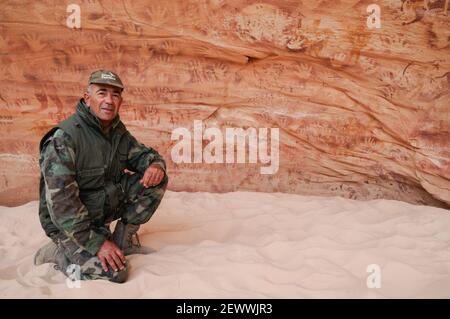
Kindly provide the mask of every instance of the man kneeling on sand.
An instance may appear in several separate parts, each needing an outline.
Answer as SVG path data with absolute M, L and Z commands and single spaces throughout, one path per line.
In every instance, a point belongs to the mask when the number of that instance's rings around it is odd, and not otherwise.
M 125 282 L 128 275 L 126 256 L 130 254 L 149 254 L 149 249 L 141 246 L 137 234 L 139 227 L 150 219 L 161 202 L 168 183 L 165 160 L 155 150 L 140 143 L 130 133 L 120 119 L 118 114 L 122 101 L 123 84 L 118 75 L 108 70 L 98 70 L 91 74 L 84 97 L 78 102 L 75 113 L 52 129 L 42 138 L 40 145 L 40 197 L 39 216 L 41 224 L 46 234 L 52 241 L 37 252 L 35 256 L 35 264 L 54 263 L 65 274 L 71 264 L 79 267 L 81 279 L 105 279 L 115 282 Z M 113 234 L 109 229 L 109 225 L 113 220 L 118 220 Z

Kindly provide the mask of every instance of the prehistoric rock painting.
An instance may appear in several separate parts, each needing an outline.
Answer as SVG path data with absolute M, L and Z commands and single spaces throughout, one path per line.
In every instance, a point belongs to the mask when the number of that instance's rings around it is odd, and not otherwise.
M 413 15 L 413 19 L 407 22 L 403 22 L 404 25 L 413 23 L 421 20 L 424 16 L 431 8 L 431 4 L 432 4 L 443 9 L 443 13 L 447 16 L 448 7 L 450 0 L 434 1 L 438 3 L 433 3 L 433 1 L 427 0 L 402 0 L 401 11 L 405 11 L 410 14 Z M 444 2 L 444 4 L 441 3 Z
M 43 134 L 74 111 L 74 106 L 85 90 L 88 75 L 97 68 L 110 68 L 119 73 L 126 86 L 121 117 L 133 134 L 162 153 L 167 160 L 171 190 L 222 192 L 242 190 L 350 197 L 356 199 L 390 198 L 415 203 L 448 207 L 450 203 L 450 33 L 449 1 L 371 0 L 292 0 L 287 1 L 265 0 L 136 1 L 126 0 L 80 0 L 81 28 L 67 28 L 67 1 L 12 1 L 4 0 L 0 17 L 0 205 L 14 205 L 37 199 L 38 168 L 38 143 Z M 171 137 L 173 130 L 182 127 L 192 131 L 195 121 L 201 121 L 205 127 L 230 128 L 279 128 L 280 166 L 274 175 L 261 175 L 259 165 L 252 163 L 174 163 L 170 153 L 176 142 Z M 374 2 L 381 8 L 381 28 L 369 29 L 367 8 Z

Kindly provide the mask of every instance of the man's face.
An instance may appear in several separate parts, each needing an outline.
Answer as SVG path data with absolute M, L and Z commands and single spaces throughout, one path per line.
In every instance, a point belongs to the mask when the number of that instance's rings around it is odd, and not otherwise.
M 91 96 L 85 91 L 84 98 L 85 102 L 90 108 L 93 113 L 99 118 L 103 125 L 109 125 L 118 113 L 122 102 L 121 89 L 114 86 L 102 84 L 91 84 Z

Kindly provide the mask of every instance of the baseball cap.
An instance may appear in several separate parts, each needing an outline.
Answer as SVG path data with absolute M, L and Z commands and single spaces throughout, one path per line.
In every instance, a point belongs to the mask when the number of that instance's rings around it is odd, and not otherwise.
M 93 83 L 98 84 L 106 84 L 110 85 L 124 89 L 124 87 L 122 82 L 119 76 L 115 73 L 109 70 L 105 70 L 102 69 L 95 71 L 91 74 L 89 78 L 88 85 Z

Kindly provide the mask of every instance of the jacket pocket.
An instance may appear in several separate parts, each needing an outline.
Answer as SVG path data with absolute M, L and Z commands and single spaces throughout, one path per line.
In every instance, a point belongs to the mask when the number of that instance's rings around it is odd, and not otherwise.
M 78 171 L 77 176 L 77 180 L 80 190 L 98 189 L 103 187 L 105 182 L 104 179 L 104 175 L 105 171 L 103 167 L 99 168 L 87 169 Z

